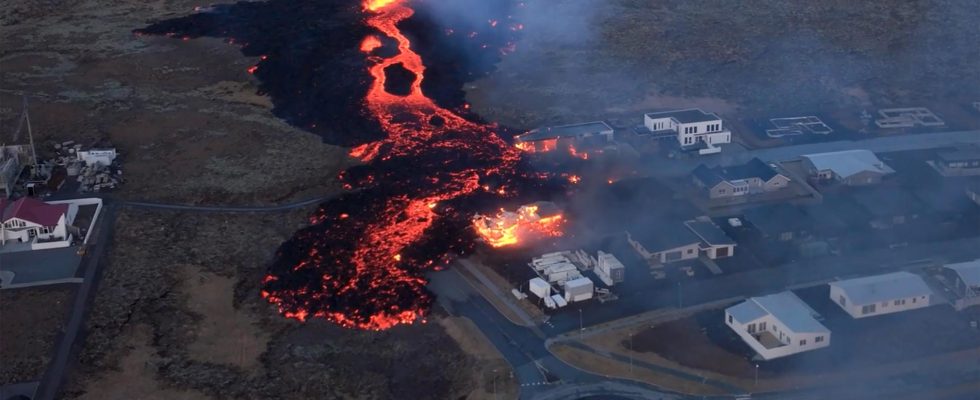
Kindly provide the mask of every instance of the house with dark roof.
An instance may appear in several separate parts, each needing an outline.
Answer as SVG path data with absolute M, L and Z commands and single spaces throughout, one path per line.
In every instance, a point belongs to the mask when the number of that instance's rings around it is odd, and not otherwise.
M 745 211 L 744 217 L 765 239 L 783 242 L 788 242 L 808 235 L 812 226 L 809 216 L 797 206 L 788 204 L 776 204 L 767 206 L 758 207 Z
M 67 228 L 74 216 L 72 207 L 68 204 L 51 204 L 29 197 L 24 197 L 12 202 L 5 199 L 0 199 L 0 236 L 0 244 L 5 244 L 12 241 L 26 243 L 41 241 L 62 241 L 70 238 Z
M 546 127 L 535 129 L 515 137 L 515 143 L 517 147 L 529 151 L 544 152 L 554 150 L 560 146 L 577 145 L 601 146 L 613 141 L 614 129 L 602 120 L 592 122 Z
M 645 259 L 649 261 L 662 264 L 698 258 L 702 254 L 712 259 L 728 257 L 734 255 L 735 242 L 712 222 L 700 220 L 680 221 L 674 221 L 662 222 L 629 229 L 627 233 L 627 240 L 636 251 Z
M 787 187 L 791 179 L 779 172 L 772 166 L 757 158 L 754 158 L 747 163 L 728 167 L 708 167 L 702 163 L 693 172 L 693 180 L 696 185 L 706 191 L 711 199 L 736 197 L 759 193 L 776 191 Z
M 958 176 L 973 176 L 980 175 L 980 147 L 976 146 L 964 146 L 964 147 L 938 152 L 935 159 L 930 163 L 940 174 L 947 177 Z

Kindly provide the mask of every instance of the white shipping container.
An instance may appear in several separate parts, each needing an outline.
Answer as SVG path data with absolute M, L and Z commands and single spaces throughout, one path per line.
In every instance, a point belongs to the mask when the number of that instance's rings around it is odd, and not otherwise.
M 534 294 L 540 298 L 544 298 L 550 296 L 551 292 L 551 286 L 547 282 L 540 278 L 534 278 L 529 281 L 529 291 Z
M 555 303 L 558 308 L 565 307 L 568 303 L 562 296 L 558 294 L 555 294 L 551 296 L 552 299 Z

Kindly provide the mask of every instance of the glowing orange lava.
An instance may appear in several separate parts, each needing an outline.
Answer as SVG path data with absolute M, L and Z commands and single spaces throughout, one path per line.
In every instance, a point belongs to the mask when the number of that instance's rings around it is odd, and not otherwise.
M 473 217 L 472 222 L 477 232 L 486 243 L 493 247 L 501 247 L 522 244 L 526 244 L 531 241 L 547 237 L 555 237 L 563 235 L 561 228 L 564 221 L 562 214 L 554 210 L 553 203 L 541 202 L 522 206 L 514 213 L 503 209 L 495 216 L 491 217 L 478 214 Z M 549 205 L 550 212 L 538 214 L 543 205 Z
M 368 216 L 315 215 L 313 221 L 331 224 L 352 224 L 359 236 L 352 240 L 353 246 L 334 250 L 328 246 L 312 247 L 294 267 L 293 271 L 303 271 L 323 265 L 336 265 L 336 275 L 326 272 L 321 273 L 322 287 L 295 289 L 285 292 L 262 292 L 265 298 L 278 306 L 283 316 L 303 320 L 313 316 L 327 319 L 345 327 L 376 330 L 386 329 L 399 324 L 409 324 L 425 317 L 429 296 L 425 291 L 426 279 L 404 267 L 407 262 L 416 267 L 435 268 L 440 261 L 409 256 L 412 246 L 422 242 L 426 232 L 443 217 L 438 213 L 438 204 L 485 190 L 480 179 L 498 175 L 513 175 L 521 155 L 519 150 L 507 144 L 493 132 L 494 126 L 475 123 L 439 106 L 421 91 L 425 68 L 420 55 L 412 50 L 410 40 L 397 28 L 400 22 L 412 16 L 414 12 L 403 0 L 368 0 L 362 5 L 367 14 L 366 23 L 397 44 L 397 53 L 387 58 L 368 56 L 368 71 L 373 79 L 365 99 L 365 108 L 380 124 L 387 136 L 382 140 L 357 146 L 349 154 L 365 163 L 383 163 L 388 160 L 409 159 L 426 159 L 428 152 L 448 150 L 468 157 L 468 163 L 461 166 L 446 167 L 410 193 L 392 195 Z M 397 64 L 415 75 L 407 95 L 397 95 L 385 91 L 386 69 Z M 338 298 L 366 299 L 367 306 L 348 306 L 343 313 L 320 305 Z M 383 44 L 378 37 L 373 35 L 365 38 L 360 48 L 369 53 Z M 562 219 L 558 216 L 535 220 L 539 225 L 553 227 Z M 358 182 L 344 184 L 349 188 L 374 182 L 375 177 L 369 176 Z M 314 237 L 307 240 L 322 244 L 332 238 Z M 493 192 L 505 196 L 508 192 L 501 187 Z M 328 248 L 333 254 L 322 254 L 319 248 Z

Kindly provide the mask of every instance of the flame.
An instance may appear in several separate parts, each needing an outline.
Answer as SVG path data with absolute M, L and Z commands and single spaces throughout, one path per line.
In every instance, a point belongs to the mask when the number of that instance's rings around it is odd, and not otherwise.
M 496 216 L 490 217 L 477 214 L 473 217 L 472 222 L 474 227 L 481 238 L 492 247 L 502 247 L 526 243 L 530 241 L 546 237 L 556 237 L 562 235 L 563 215 L 560 213 L 542 218 L 538 213 L 539 206 L 535 205 L 523 205 L 515 213 L 501 209 Z
M 360 46 L 360 50 L 365 53 L 369 53 L 378 48 L 382 46 L 382 42 L 378 37 L 373 35 L 369 35 L 363 40 Z

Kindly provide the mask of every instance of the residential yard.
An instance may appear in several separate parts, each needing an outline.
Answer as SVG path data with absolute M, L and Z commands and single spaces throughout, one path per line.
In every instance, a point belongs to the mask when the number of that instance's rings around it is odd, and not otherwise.
M 56 345 L 56 340 L 66 325 L 77 285 L 64 284 L 41 287 L 0 290 L 0 385 L 37 380 L 42 376 Z

